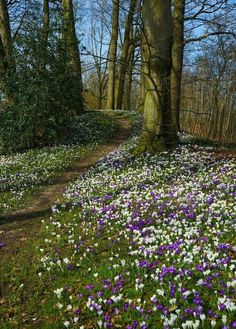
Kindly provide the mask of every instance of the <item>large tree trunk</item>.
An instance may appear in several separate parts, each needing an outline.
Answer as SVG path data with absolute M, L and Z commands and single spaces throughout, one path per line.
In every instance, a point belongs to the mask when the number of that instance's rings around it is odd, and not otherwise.
M 82 79 L 81 66 L 80 55 L 79 51 L 77 38 L 76 34 L 72 0 L 62 0 L 63 14 L 63 41 L 68 62 L 67 63 L 71 76 L 77 81 L 78 89 L 78 96 L 79 104 L 77 104 L 75 110 L 79 115 L 83 110 L 82 89 L 83 91 Z
M 184 39 L 184 20 L 185 4 L 185 0 L 174 0 L 173 25 L 173 38 L 172 61 L 171 84 L 171 106 L 174 124 L 177 131 L 180 131 L 180 106 L 181 88 L 181 84 L 183 61 Z
M 136 0 L 130 0 L 130 4 L 128 16 L 126 21 L 125 28 L 124 40 L 121 54 L 120 63 L 120 67 L 118 79 L 117 94 L 116 105 L 116 109 L 122 109 L 123 98 L 125 82 L 125 79 L 128 68 L 129 62 L 129 49 L 131 45 L 130 44 L 130 37 L 132 28 L 133 18 L 137 2 Z
M 0 36 L 1 40 L 0 45 L 1 51 L 0 49 L 1 64 L 0 62 L 1 70 L 1 87 L 5 95 L 5 103 L 10 105 L 14 104 L 14 99 L 13 92 L 10 87 L 7 81 L 7 73 L 11 77 L 15 72 L 15 62 L 12 43 L 10 23 L 8 11 L 7 4 L 6 0 L 0 0 Z
M 170 89 L 172 39 L 171 0 L 144 0 L 143 7 L 143 26 L 142 49 L 142 57 L 144 76 L 145 95 L 144 110 L 144 124 L 139 145 L 134 154 L 139 154 L 145 152 L 155 152 L 164 150 L 176 143 L 176 135 L 173 128 L 171 112 Z
M 117 45 L 118 36 L 119 14 L 119 0 L 113 0 L 112 24 L 112 31 L 110 44 L 108 58 L 109 63 L 108 70 L 107 94 L 107 99 L 106 108 L 107 110 L 116 108 L 115 107 L 115 83 L 116 73 L 115 71 L 116 67 Z

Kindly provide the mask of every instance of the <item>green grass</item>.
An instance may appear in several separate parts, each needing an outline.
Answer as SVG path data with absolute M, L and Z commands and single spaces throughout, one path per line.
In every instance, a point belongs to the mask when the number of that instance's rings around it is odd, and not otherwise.
M 41 254 L 37 251 L 44 238 L 43 232 L 39 230 L 39 225 L 32 225 L 30 222 L 28 227 L 24 228 L 24 232 L 27 237 L 27 239 L 21 241 L 21 237 L 17 237 L 17 244 L 14 242 L 14 248 L 7 248 L 11 243 L 10 239 L 6 246 L 0 250 L 1 256 L 0 276 L 1 280 L 0 291 L 0 329 L 11 328 L 62 328 L 61 324 L 56 325 L 55 321 L 56 317 L 53 306 L 53 300 L 47 299 L 47 295 L 51 288 L 51 277 L 48 282 L 41 280 L 38 275 L 40 268 L 38 261 Z

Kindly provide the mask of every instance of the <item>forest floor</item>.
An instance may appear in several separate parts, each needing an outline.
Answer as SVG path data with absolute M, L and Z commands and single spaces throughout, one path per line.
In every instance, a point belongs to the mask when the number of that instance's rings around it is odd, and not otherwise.
M 4 250 L 0 248 L 1 265 L 0 272 L 0 308 L 5 308 L 4 317 L 9 320 L 9 328 L 15 327 L 23 328 L 29 320 L 26 313 L 21 309 L 24 308 L 24 301 L 17 297 L 16 291 L 19 281 L 19 273 L 22 273 L 22 277 L 27 277 L 32 270 L 35 257 L 31 247 L 40 236 L 39 230 L 41 225 L 41 221 L 49 216 L 51 212 L 51 208 L 54 203 L 59 204 L 63 198 L 63 192 L 69 183 L 77 178 L 96 163 L 100 159 L 117 148 L 121 144 L 129 137 L 132 131 L 132 125 L 129 119 L 116 115 L 115 119 L 118 125 L 117 131 L 114 137 L 108 142 L 98 146 L 95 150 L 90 151 L 87 155 L 65 171 L 61 172 L 57 177 L 55 177 L 50 185 L 41 186 L 38 190 L 36 194 L 28 199 L 26 204 L 19 210 L 0 216 L 0 243 L 4 238 Z M 34 290 L 34 283 L 29 279 L 28 291 Z M 39 326 L 35 318 L 35 329 Z M 22 272 L 22 264 L 26 264 L 24 270 Z M 6 327 L 2 327 L 0 322 L 1 329 Z M 14 306 L 18 305 L 18 309 Z M 2 314 L 0 313 L 0 319 Z
M 0 234 L 4 236 L 4 240 L 9 247 L 13 247 L 13 245 L 27 238 L 28 234 L 33 230 L 33 226 L 36 226 L 40 224 L 40 218 L 50 214 L 52 205 L 55 204 L 59 204 L 63 199 L 63 192 L 69 183 L 76 179 L 93 165 L 100 159 L 114 150 L 130 136 L 132 128 L 129 120 L 121 117 L 115 117 L 118 124 L 118 131 L 109 143 L 98 146 L 95 150 L 90 152 L 84 159 L 80 160 L 71 167 L 54 178 L 52 184 L 40 187 L 36 194 L 28 200 L 24 207 L 16 211 L 0 216 L 1 223 L 0 221 Z
M 73 328 L 86 329 L 105 328 L 146 329 L 173 328 L 228 329 L 235 328 L 236 244 L 235 233 L 236 165 L 234 153 L 197 145 L 187 141 L 171 152 L 163 152 L 156 155 L 146 154 L 138 158 L 133 157 L 131 152 L 138 142 L 138 137 L 127 138 L 131 135 L 131 125 L 126 119 L 118 118 L 119 131 L 110 143 L 102 145 L 72 168 L 63 173 L 54 180 L 54 184 L 46 186 L 22 209 L 4 217 L 5 223 L 0 226 L 0 255 L 1 259 L 0 280 L 0 329 L 24 329 L 38 328 L 47 329 Z

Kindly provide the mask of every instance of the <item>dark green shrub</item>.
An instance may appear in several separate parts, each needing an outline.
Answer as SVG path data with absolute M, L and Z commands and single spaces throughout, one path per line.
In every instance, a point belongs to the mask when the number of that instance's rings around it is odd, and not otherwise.
M 82 144 L 93 143 L 106 142 L 113 136 L 117 129 L 117 123 L 113 118 L 106 114 L 99 112 L 88 112 L 81 115 L 75 122 L 73 134 L 67 139 L 76 143 Z
M 44 58 L 46 65 L 42 61 L 42 54 L 40 54 L 40 40 L 37 44 L 37 34 L 33 41 L 32 38 L 19 42 L 19 51 L 17 59 L 17 72 L 15 76 L 11 77 L 10 85 L 16 86 L 15 93 L 16 105 L 6 109 L 0 113 L 0 138 L 4 152 L 13 152 L 33 148 L 64 143 L 65 137 L 74 126 L 76 116 L 82 112 L 81 105 L 81 100 L 78 95 L 78 81 L 74 75 L 70 72 L 65 64 L 65 55 L 61 49 L 59 42 L 52 42 L 48 50 L 47 58 Z

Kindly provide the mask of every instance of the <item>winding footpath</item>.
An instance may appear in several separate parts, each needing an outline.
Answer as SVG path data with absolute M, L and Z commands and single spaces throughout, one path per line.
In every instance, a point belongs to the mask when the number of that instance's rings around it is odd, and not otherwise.
M 19 247 L 29 236 L 36 234 L 41 223 L 42 216 L 50 215 L 52 205 L 63 200 L 63 192 L 71 181 L 77 178 L 92 166 L 100 159 L 117 148 L 120 145 L 130 136 L 132 128 L 131 123 L 126 119 L 121 117 L 117 117 L 118 128 L 117 132 L 111 141 L 105 144 L 100 145 L 85 158 L 78 161 L 73 167 L 69 168 L 54 179 L 54 181 L 52 185 L 40 187 L 38 192 L 30 201 L 30 203 L 25 205 L 24 208 L 0 217 L 4 224 L 0 224 L 0 238 L 3 238 L 9 248 Z

